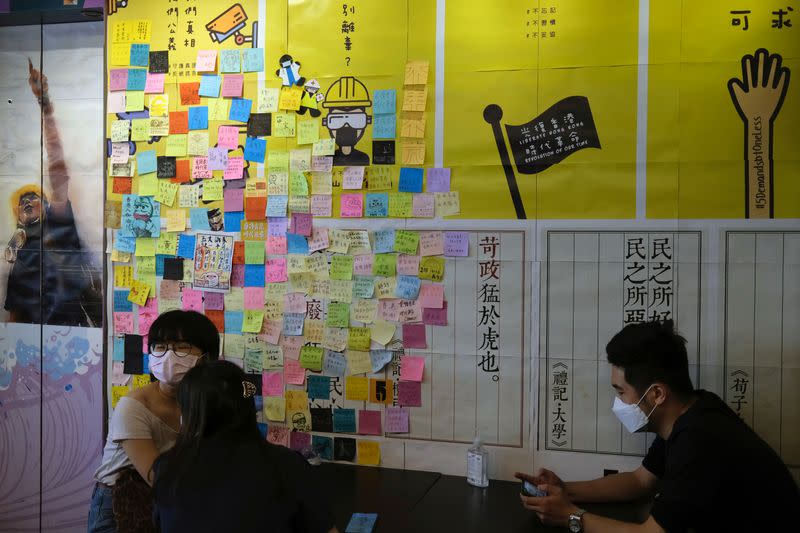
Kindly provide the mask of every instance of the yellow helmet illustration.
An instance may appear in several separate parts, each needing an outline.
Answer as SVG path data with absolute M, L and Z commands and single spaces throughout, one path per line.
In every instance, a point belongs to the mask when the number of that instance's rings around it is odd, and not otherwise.
M 12 193 L 9 198 L 9 202 L 14 218 L 18 218 L 19 201 L 24 195 L 33 193 L 40 197 L 42 201 L 46 201 L 46 197 L 43 195 L 41 187 L 35 183 L 22 186 Z
M 326 108 L 349 107 L 371 107 L 372 104 L 367 90 L 363 83 L 351 76 L 338 78 L 327 90 L 322 106 Z

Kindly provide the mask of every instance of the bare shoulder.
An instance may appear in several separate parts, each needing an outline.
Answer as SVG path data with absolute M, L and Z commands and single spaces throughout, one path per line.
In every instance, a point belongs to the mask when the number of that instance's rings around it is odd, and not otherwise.
M 132 390 L 127 396 L 142 403 L 145 407 L 150 408 L 152 402 L 153 394 L 156 392 L 154 386 L 157 386 L 157 383 L 151 383 L 146 386 Z

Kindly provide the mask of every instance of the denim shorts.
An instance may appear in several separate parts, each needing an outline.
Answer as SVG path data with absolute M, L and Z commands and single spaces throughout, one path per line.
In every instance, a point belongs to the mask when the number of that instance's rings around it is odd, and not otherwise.
M 97 483 L 92 494 L 88 520 L 88 533 L 116 533 L 117 530 L 113 513 L 113 501 L 112 488 Z

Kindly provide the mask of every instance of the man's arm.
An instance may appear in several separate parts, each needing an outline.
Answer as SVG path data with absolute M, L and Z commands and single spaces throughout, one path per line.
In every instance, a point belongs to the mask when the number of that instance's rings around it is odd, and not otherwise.
M 655 489 L 657 478 L 641 465 L 634 472 L 627 472 L 610 475 L 589 481 L 568 482 L 564 483 L 567 494 L 570 500 L 577 502 L 617 502 L 637 500 L 652 494 Z
M 585 533 L 665 533 L 665 530 L 650 516 L 644 523 L 640 524 L 619 521 L 590 513 L 585 513 L 582 518 Z

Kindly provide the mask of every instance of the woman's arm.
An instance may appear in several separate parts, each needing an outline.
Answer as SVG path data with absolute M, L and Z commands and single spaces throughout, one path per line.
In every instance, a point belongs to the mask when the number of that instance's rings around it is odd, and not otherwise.
M 148 484 L 152 485 L 153 481 L 153 463 L 160 454 L 153 440 L 151 439 L 128 439 L 121 442 L 122 447 L 126 454 L 137 471 Z

